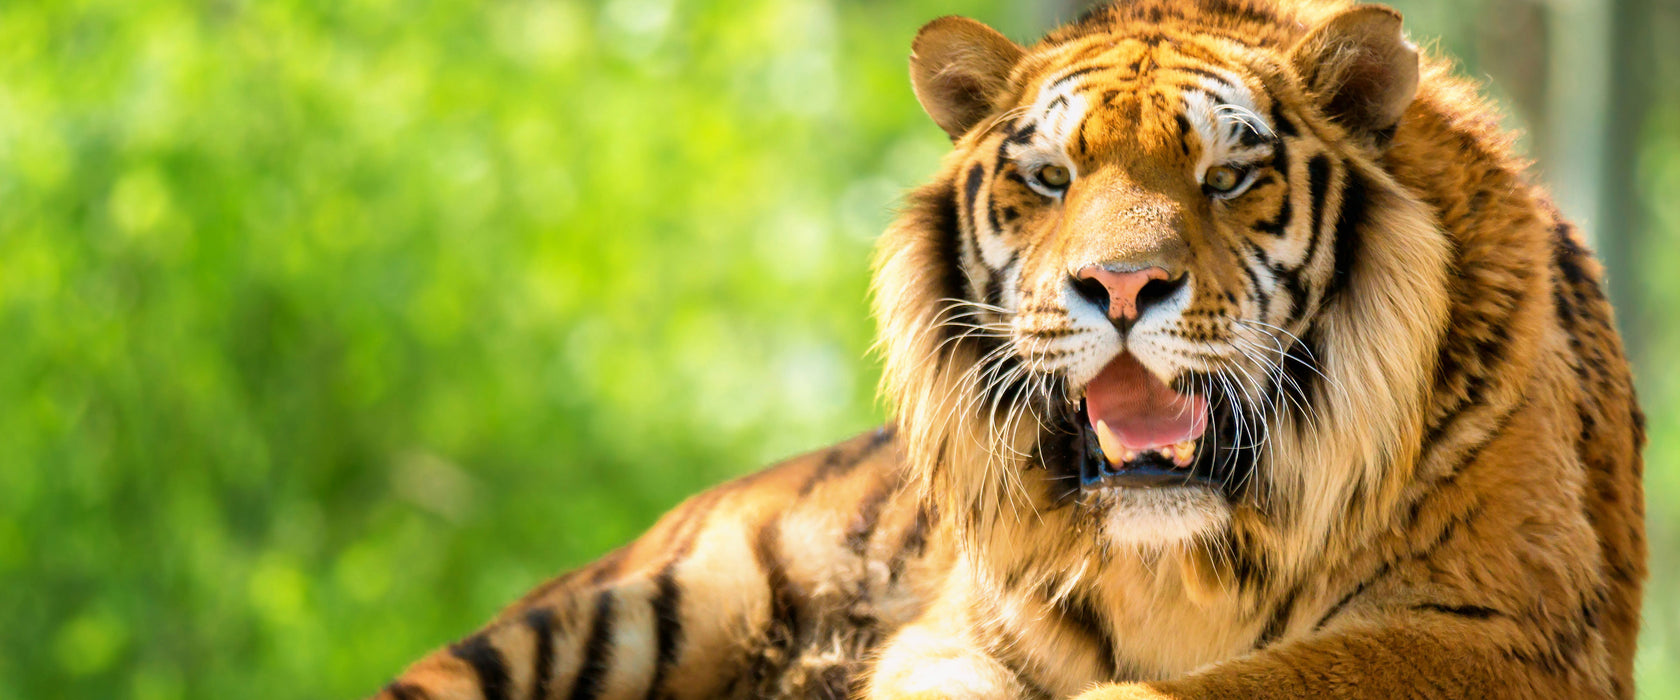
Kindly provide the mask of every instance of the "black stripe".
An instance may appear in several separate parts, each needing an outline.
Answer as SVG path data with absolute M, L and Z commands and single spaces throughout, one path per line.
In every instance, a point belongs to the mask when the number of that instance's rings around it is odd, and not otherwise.
M 801 596 L 795 584 L 790 578 L 778 553 L 781 533 L 779 518 L 774 517 L 760 528 L 752 544 L 754 557 L 764 576 L 770 595 L 768 615 L 757 648 L 750 652 L 751 661 L 736 682 L 747 681 L 762 689 L 765 680 L 780 677 L 786 670 L 787 664 L 794 660 L 790 651 L 803 634 L 804 621 L 798 602 Z
M 1239 238 L 1240 248 L 1232 248 L 1242 262 L 1239 268 L 1248 280 L 1252 298 L 1259 304 L 1258 318 L 1268 318 L 1272 298 L 1266 288 L 1262 286 L 1260 275 L 1255 269 L 1257 265 L 1271 273 L 1272 267 L 1265 250 L 1250 240 Z
M 534 637 L 536 646 L 533 663 L 533 680 L 530 696 L 531 700 L 541 700 L 549 697 L 552 691 L 551 684 L 554 661 L 554 612 L 546 607 L 529 610 L 523 617 L 524 624 L 529 627 Z
M 1430 611 L 1466 618 L 1481 620 L 1504 616 L 1501 612 L 1492 608 L 1471 605 L 1459 606 L 1434 603 L 1426 603 L 1412 606 L 1413 610 Z
M 889 583 L 897 583 L 907 562 L 913 557 L 919 557 L 925 553 L 928 540 L 927 536 L 935 515 L 928 505 L 918 508 L 915 518 L 888 564 Z
M 929 228 L 939 234 L 937 240 L 938 254 L 941 264 L 935 274 L 940 287 L 934 292 L 945 298 L 960 298 L 964 296 L 962 289 L 963 279 L 959 237 L 961 237 L 956 184 L 953 180 L 936 186 L 930 186 L 917 192 L 918 207 L 924 211 Z M 943 338 L 948 339 L 961 332 L 961 328 L 943 322 L 941 330 Z M 943 362 L 953 350 L 949 350 L 935 358 L 935 362 Z
M 1036 123 L 1030 123 L 1011 132 L 1007 139 L 999 145 L 1000 154 L 1004 152 L 1008 145 L 1012 144 L 1021 145 L 1029 143 L 1035 134 L 1037 129 Z
M 594 700 L 600 697 L 605 687 L 605 676 L 610 670 L 613 655 L 612 638 L 616 615 L 615 600 L 612 589 L 604 589 L 596 595 L 594 618 L 587 638 L 578 672 L 573 684 L 570 696 L 571 700 Z
M 1189 66 L 1182 67 L 1173 67 L 1175 71 L 1205 78 L 1214 81 L 1226 89 L 1231 89 L 1232 86 L 1226 77 L 1207 69 Z M 1207 91 L 1204 86 L 1198 86 L 1198 92 L 1202 92 L 1212 98 L 1218 100 L 1222 100 L 1219 96 Z
M 429 696 L 422 688 L 403 682 L 392 682 L 385 687 L 385 692 L 396 700 L 428 700 Z
M 984 169 L 982 164 L 976 162 L 969 170 L 966 177 L 964 191 L 964 207 L 970 209 L 976 205 L 979 189 L 984 181 Z
M 1115 662 L 1116 646 L 1107 623 L 1107 619 L 1096 605 L 1083 592 L 1075 591 L 1057 601 L 1057 606 L 1067 621 L 1086 635 L 1097 647 L 1105 678 L 1113 678 L 1118 671 Z
M 847 544 L 854 554 L 861 556 L 865 555 L 878 525 L 881 512 L 886 501 L 897 492 L 898 483 L 889 479 L 881 482 L 865 496 L 851 525 L 847 530 L 846 537 Z
M 1356 598 L 1366 590 L 1369 586 L 1390 573 L 1391 565 L 1385 562 L 1369 577 L 1360 583 L 1329 608 L 1326 612 L 1314 626 L 1315 632 L 1323 629 L 1325 625 L 1338 615 Z
M 1235 125 L 1235 134 L 1238 138 L 1238 143 L 1245 148 L 1252 148 L 1275 140 L 1275 138 L 1263 134 L 1245 120 L 1233 120 Z
M 1181 134 L 1179 141 L 1183 155 L 1190 156 L 1190 149 L 1188 141 L 1190 136 L 1196 133 L 1186 117 L 1181 113 L 1175 113 L 1174 117 Z
M 1286 326 L 1291 325 L 1298 321 L 1308 308 L 1308 290 L 1301 280 L 1302 268 L 1289 269 L 1279 263 L 1270 267 L 1273 276 L 1281 285 L 1287 293 L 1288 306 L 1285 310 Z
M 817 485 L 837 476 L 842 476 L 855 466 L 858 460 L 852 458 L 845 454 L 843 446 L 836 446 L 828 449 L 823 456 L 822 460 L 801 485 L 797 495 L 802 498 L 808 495 Z
M 1289 380 L 1284 386 L 1278 387 L 1279 391 L 1294 397 L 1295 403 L 1305 419 L 1314 416 L 1311 408 L 1317 382 L 1321 377 L 1323 371 L 1319 361 L 1324 349 L 1315 324 L 1300 338 L 1290 345 L 1282 361 L 1283 376 Z M 1301 428 L 1309 430 L 1316 428 L 1311 420 L 1300 421 Z
M 1482 505 L 1479 501 L 1473 503 L 1469 510 L 1451 514 L 1446 522 L 1439 530 L 1432 541 L 1423 547 L 1414 549 L 1409 555 L 1412 560 L 1424 560 L 1433 556 L 1435 552 L 1454 540 L 1462 533 L 1466 526 L 1478 519 L 1482 514 Z M 1415 531 L 1418 527 L 1415 522 L 1408 528 Z M 1414 520 L 1417 507 L 1414 504 Z
M 1079 77 L 1095 71 L 1107 68 L 1108 66 L 1098 65 L 1081 68 L 1073 71 L 1056 80 L 1047 90 L 1053 91 L 1065 83 Z
M 509 678 L 503 655 L 490 642 L 483 633 L 472 636 L 450 647 L 451 654 L 472 666 L 478 679 L 482 697 L 486 700 L 508 700 Z
M 1506 426 L 1514 415 L 1529 405 L 1525 398 L 1508 407 L 1493 420 L 1490 427 L 1482 431 L 1476 442 L 1461 450 L 1450 469 L 1445 472 L 1446 476 L 1437 481 L 1433 486 L 1437 491 L 1455 481 L 1464 468 L 1474 462 L 1485 448 L 1503 434 Z M 1436 459 L 1439 452 L 1447 446 L 1439 437 L 1457 425 L 1463 415 L 1477 408 L 1486 408 L 1488 404 L 1467 404 L 1442 417 L 1437 426 L 1431 429 L 1430 438 L 1424 443 L 1431 446 L 1425 457 L 1426 461 Z M 1414 511 L 1420 506 L 1414 505 Z
M 1290 589 L 1282 601 L 1274 610 L 1272 616 L 1262 631 L 1255 645 L 1255 649 L 1263 649 L 1279 639 L 1287 629 L 1289 623 L 1293 616 L 1295 605 L 1300 592 L 1300 586 L 1295 586 Z
M 989 273 L 985 296 L 985 303 L 995 307 L 1003 307 L 1004 280 L 1018 261 L 1018 254 L 1012 253 L 1010 258 L 1001 269 Z
M 687 555 L 718 501 L 722 499 L 724 492 L 718 488 L 703 493 L 682 505 L 668 517 L 677 518 L 670 529 L 671 533 L 668 542 L 673 543 L 672 554 L 667 560 L 667 566 L 673 565 Z
M 1298 131 L 1293 122 L 1286 117 L 1281 108 L 1281 103 L 1274 100 L 1271 110 L 1272 124 L 1273 129 L 1278 135 L 1286 137 L 1292 137 L 1298 135 Z
M 1284 186 L 1282 201 L 1278 212 L 1274 220 L 1257 224 L 1256 229 L 1280 237 L 1284 235 L 1292 217 L 1292 210 L 1293 194 L 1289 187 L 1290 166 L 1286 144 L 1280 140 L 1274 149 L 1273 162 L 1273 167 L 1279 174 L 1280 179 Z
M 1553 241 L 1553 260 L 1561 274 L 1573 286 L 1598 291 L 1598 281 L 1587 269 L 1586 264 L 1591 258 L 1591 253 L 1576 240 L 1572 234 L 1572 227 L 1566 222 L 1559 222 L 1552 227 Z
M 681 606 L 682 592 L 674 574 L 675 561 L 662 569 L 655 580 L 657 592 L 651 603 L 655 624 L 656 652 L 656 663 L 646 695 L 648 700 L 664 697 L 663 687 L 670 670 L 676 663 L 682 640 Z
M 754 555 L 762 569 L 771 594 L 770 626 L 783 625 L 791 630 L 798 629 L 800 613 L 797 603 L 799 596 L 777 551 L 780 540 L 780 521 L 774 521 L 761 528 L 754 544 Z
M 1325 154 L 1317 154 L 1310 159 L 1307 167 L 1308 183 L 1311 205 L 1311 218 L 1309 223 L 1315 240 L 1324 220 L 1323 216 L 1330 184 L 1331 166 L 1330 160 Z M 1310 263 L 1312 253 L 1310 244 L 1308 252 L 1303 261 L 1303 265 Z
M 1232 574 L 1239 588 L 1253 590 L 1263 589 L 1274 579 L 1273 568 L 1266 554 L 1246 542 L 1239 542 L 1236 536 L 1225 538 L 1224 543 L 1229 547 L 1226 560 L 1230 562 Z M 1245 491 L 1257 488 L 1253 483 L 1254 479 L 1245 475 L 1242 486 Z M 1252 465 L 1256 462 L 1252 454 L 1253 447 L 1246 445 L 1243 449 L 1251 455 L 1244 460 L 1246 464 Z
M 1326 295 L 1334 294 L 1347 287 L 1353 267 L 1356 263 L 1361 244 L 1359 228 L 1364 222 L 1368 205 L 1368 186 L 1363 177 L 1351 169 L 1347 176 L 1347 182 L 1342 191 L 1340 211 L 1335 228 L 1335 244 L 1334 275 Z
M 817 467 L 801 486 L 798 496 L 805 497 L 820 483 L 849 474 L 858 466 L 891 440 L 894 434 L 890 429 L 882 428 L 871 433 L 866 441 L 854 452 L 848 453 L 846 449 L 859 439 L 854 439 L 830 448 L 824 455 L 822 463 Z
M 615 550 L 598 560 L 588 568 L 592 571 L 589 577 L 590 584 L 599 584 L 607 582 L 617 574 L 624 560 L 627 556 L 630 546 L 626 545 Z
M 979 212 L 979 197 L 980 189 L 984 182 L 984 168 L 982 164 L 976 162 L 969 170 L 966 176 L 963 192 L 964 198 L 962 205 L 963 210 L 968 214 L 971 229 L 978 230 L 980 225 Z
M 984 178 L 984 169 L 980 163 L 976 163 L 969 170 L 965 185 L 967 200 L 965 209 L 969 218 L 969 228 L 962 241 L 972 246 L 973 258 L 979 270 L 986 270 L 987 286 L 997 284 L 996 274 L 986 263 L 979 244 L 979 237 L 984 227 L 981 210 L 986 210 L 986 221 L 991 222 L 991 233 L 996 234 L 996 214 L 990 207 L 991 197 L 987 195 L 984 208 L 980 196 Z M 971 288 L 977 283 L 978 269 L 969 275 L 969 281 Z M 1000 155 L 1003 147 L 1000 143 Z M 1000 167 L 999 174 L 1003 173 Z
M 1294 323 L 1309 310 L 1313 303 L 1308 290 L 1301 280 L 1301 273 L 1310 266 L 1316 258 L 1322 232 L 1324 228 L 1324 212 L 1332 179 L 1332 167 L 1330 159 L 1325 154 L 1317 154 L 1309 160 L 1307 170 L 1310 201 L 1310 218 L 1307 224 L 1309 235 L 1300 264 L 1290 269 L 1280 265 L 1272 267 L 1272 272 L 1283 284 L 1290 296 L 1290 306 L 1286 315 L 1289 323 Z
M 683 638 L 681 611 L 681 585 L 676 576 L 676 569 L 691 553 L 700 534 L 704 530 L 709 516 L 718 499 L 714 496 L 695 503 L 683 524 L 686 529 L 681 533 L 669 559 L 661 569 L 655 580 L 657 592 L 650 604 L 655 623 L 656 663 L 646 695 L 648 700 L 667 697 L 663 687 L 671 669 L 678 660 Z M 870 440 L 868 450 L 873 450 L 876 443 L 885 441 L 881 434 L 891 435 L 890 431 L 882 429 Z

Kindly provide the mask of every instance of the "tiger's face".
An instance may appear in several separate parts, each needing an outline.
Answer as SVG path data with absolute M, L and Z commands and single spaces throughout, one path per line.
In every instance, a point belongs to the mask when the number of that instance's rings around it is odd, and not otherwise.
M 1253 480 L 1254 451 L 1266 442 L 1276 400 L 1304 402 L 1285 393 L 1298 372 L 1311 367 L 1311 349 L 1296 340 L 1332 286 L 1337 250 L 1327 194 L 1335 174 L 1323 146 L 1303 134 L 1246 66 L 1194 59 L 1185 47 L 1124 38 L 1105 50 L 1049 71 L 988 133 L 977 139 L 959 200 L 968 232 L 961 259 L 976 320 L 999 330 L 1000 366 L 1019 362 L 1022 377 L 1055 377 L 1069 411 L 1073 464 L 1058 464 L 1089 498 L 1115 509 L 1119 518 L 1148 520 L 1113 528 L 1117 532 L 1199 532 L 1214 526 Z
M 1352 161 L 1373 154 L 1416 88 L 1416 54 L 1388 27 L 1395 48 L 1377 59 L 1401 66 L 1372 88 L 1358 65 L 1335 78 L 1337 89 L 1369 89 L 1350 106 L 1311 101 L 1312 80 L 1287 50 L 1300 37 L 1263 36 L 1286 50 L 1269 49 L 1235 29 L 1165 36 L 1159 24 L 1115 11 L 1101 31 L 1051 38 L 1028 52 L 971 21 L 949 18 L 930 24 L 918 39 L 912 70 L 920 99 L 957 145 L 952 161 L 952 282 L 937 320 L 956 344 L 973 344 L 967 392 L 1000 444 L 1023 423 L 1035 426 L 1027 466 L 1043 466 L 1057 497 L 1100 514 L 1109 538 L 1146 544 L 1191 539 L 1219 529 L 1241 508 L 1265 510 L 1273 476 L 1262 468 L 1279 430 L 1311 429 L 1324 376 L 1318 365 L 1326 349 L 1317 322 L 1357 268 L 1358 238 L 1351 230 L 1362 217 L 1366 194 Z M 1391 12 L 1366 19 L 1380 26 Z

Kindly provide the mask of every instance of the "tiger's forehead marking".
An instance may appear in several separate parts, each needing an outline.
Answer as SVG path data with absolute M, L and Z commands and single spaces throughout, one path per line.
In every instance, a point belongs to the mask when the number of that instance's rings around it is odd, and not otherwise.
M 1254 161 L 1267 155 L 1277 138 L 1276 131 L 1268 119 L 1262 116 L 1254 94 L 1240 79 L 1233 75 L 1222 78 L 1216 75 L 1200 76 L 1200 86 L 1182 92 L 1185 118 L 1204 146 L 1195 170 L 1198 178 L 1210 167 L 1217 164 Z
M 1030 106 L 1021 109 L 1010 142 L 1022 147 L 1009 149 L 1008 156 L 1030 162 L 1053 156 L 1064 165 L 1077 166 L 1079 160 L 1104 147 L 1130 153 L 1189 151 L 1191 138 L 1201 147 L 1194 170 L 1197 177 L 1214 164 L 1257 160 L 1267 154 L 1277 135 L 1253 89 L 1236 71 L 1207 62 L 1200 49 L 1123 39 L 1105 50 L 1086 56 L 1050 74 Z

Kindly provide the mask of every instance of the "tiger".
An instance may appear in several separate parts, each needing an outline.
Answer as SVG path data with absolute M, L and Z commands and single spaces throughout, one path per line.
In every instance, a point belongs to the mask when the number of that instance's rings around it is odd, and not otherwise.
M 884 427 L 691 497 L 630 544 L 533 590 L 478 631 L 421 659 L 377 693 L 379 698 L 864 698 L 869 700 L 1630 697 L 1646 552 L 1642 479 L 1645 428 L 1598 265 L 1580 233 L 1532 180 L 1495 108 L 1443 58 L 1416 48 L 1392 8 L 1332 0 L 1115 0 L 1023 47 L 974 19 L 944 17 L 923 26 L 911 45 L 911 89 L 953 146 L 930 183 L 913 190 L 878 243 L 872 295 L 891 421 Z

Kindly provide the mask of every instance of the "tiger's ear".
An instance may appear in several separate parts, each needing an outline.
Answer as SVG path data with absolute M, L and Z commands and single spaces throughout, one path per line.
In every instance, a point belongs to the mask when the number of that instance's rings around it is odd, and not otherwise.
M 995 110 L 993 102 L 1007 86 L 1009 73 L 1024 54 L 1024 49 L 983 23 L 963 17 L 947 16 L 932 21 L 922 27 L 912 44 L 910 71 L 914 93 L 927 114 L 955 141 Z
M 1291 49 L 1291 59 L 1307 90 L 1330 117 L 1357 133 L 1378 138 L 1398 123 L 1402 114 L 1415 97 L 1419 78 L 1418 50 L 1402 34 L 1400 13 L 1381 5 L 1361 5 L 1342 12 L 1320 25 Z

